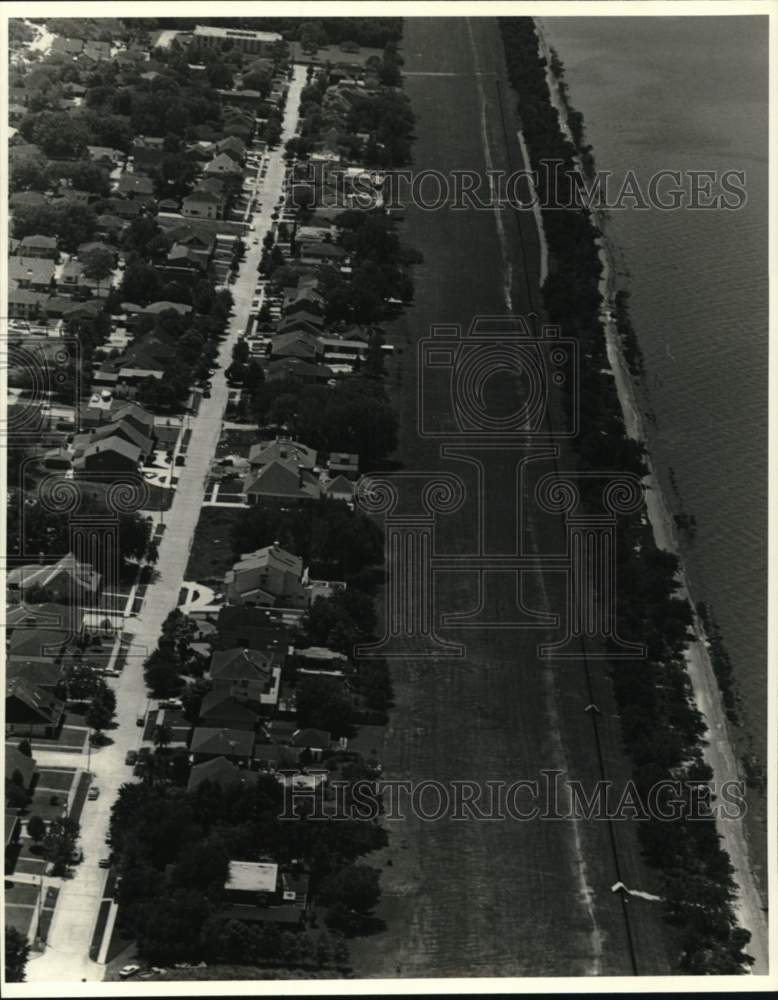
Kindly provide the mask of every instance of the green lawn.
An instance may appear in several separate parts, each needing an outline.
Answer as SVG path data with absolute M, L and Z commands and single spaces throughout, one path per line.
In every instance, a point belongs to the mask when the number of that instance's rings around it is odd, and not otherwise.
M 233 554 L 231 540 L 233 527 L 244 512 L 238 508 L 225 508 L 205 507 L 201 512 L 194 538 L 185 575 L 188 581 L 196 581 L 201 583 L 221 585 L 225 573 L 234 563 L 235 559 Z
M 216 457 L 220 458 L 230 455 L 237 455 L 248 457 L 251 446 L 259 441 L 258 431 L 252 431 L 228 429 L 223 430 L 216 451 Z

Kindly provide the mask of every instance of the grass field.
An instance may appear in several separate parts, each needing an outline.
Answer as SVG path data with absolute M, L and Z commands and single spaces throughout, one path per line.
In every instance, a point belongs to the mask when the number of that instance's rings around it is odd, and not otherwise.
M 389 848 L 367 860 L 382 867 L 383 898 L 378 912 L 387 930 L 351 943 L 355 975 L 364 977 L 630 975 L 632 970 L 623 902 L 609 890 L 617 878 L 608 823 L 560 820 L 425 821 L 406 812 L 405 818 L 387 822 Z M 440 632 L 447 639 L 467 644 L 464 659 L 415 660 L 409 644 L 406 658 L 392 662 L 396 703 L 387 732 L 383 777 L 418 781 L 510 781 L 539 779 L 541 769 L 555 769 L 589 787 L 600 776 L 591 717 L 583 710 L 593 698 L 601 711 L 601 739 L 609 778 L 621 787 L 629 775 L 609 680 L 604 668 L 594 667 L 590 692 L 581 662 L 539 662 L 536 644 L 559 635 L 537 629 L 478 627 Z M 416 271 L 415 306 L 389 330 L 391 342 L 404 350 L 392 363 L 389 381 L 401 419 L 399 456 L 406 470 L 448 469 L 465 479 L 469 498 L 483 492 L 469 464 L 440 457 L 439 442 L 419 438 L 416 421 L 418 378 L 414 344 L 435 324 L 461 324 L 466 329 L 475 316 L 506 316 L 504 247 L 492 211 L 422 211 L 409 206 L 403 237 L 425 256 Z M 493 18 L 448 21 L 408 18 L 403 43 L 407 90 L 418 119 L 414 169 L 485 171 L 484 134 L 494 169 L 508 166 L 495 78 L 503 75 L 501 41 Z M 483 462 L 502 462 L 492 483 L 485 538 L 495 552 L 515 551 L 517 511 L 511 488 L 516 447 L 503 453 L 478 453 Z M 513 275 L 513 312 L 526 315 L 537 302 L 538 244 L 531 214 L 519 220 L 526 256 L 522 256 L 516 219 L 504 212 L 502 218 Z M 657 907 L 631 907 L 629 921 L 641 974 L 668 972 L 664 930 Z M 477 511 L 472 501 L 458 514 L 440 518 L 435 540 L 437 552 L 466 553 L 478 550 Z M 438 608 L 464 612 L 480 604 L 476 572 L 439 573 Z M 626 884 L 656 889 L 641 862 L 634 826 L 623 822 L 615 833 L 621 874 Z M 521 592 L 527 607 L 554 610 L 565 598 L 557 574 L 527 574 Z M 558 518 L 543 521 L 535 514 L 530 534 L 540 551 L 563 552 L 564 538 Z M 508 576 L 502 588 L 489 592 L 484 611 L 503 624 L 516 604 Z M 515 137 L 514 99 L 505 87 L 508 137 Z M 426 395 L 424 403 L 443 414 L 448 400 Z M 550 470 L 550 463 L 539 461 L 535 477 Z M 575 459 L 561 455 L 562 469 Z
M 195 533 L 186 572 L 186 580 L 204 583 L 211 581 L 221 584 L 225 573 L 234 563 L 231 539 L 232 528 L 243 511 L 237 508 L 225 508 L 207 507 L 202 509 Z

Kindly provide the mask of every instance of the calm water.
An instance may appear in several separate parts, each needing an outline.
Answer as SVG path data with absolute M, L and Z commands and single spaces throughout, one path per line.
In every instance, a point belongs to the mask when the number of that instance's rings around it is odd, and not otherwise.
M 543 18 L 545 34 L 564 62 L 572 103 L 583 113 L 598 167 L 622 175 L 631 169 L 643 183 L 657 170 L 745 170 L 748 205 L 740 211 L 612 211 L 608 231 L 620 252 L 621 269 L 629 272 L 632 318 L 644 356 L 647 405 L 657 418 L 650 445 L 671 501 L 697 517 L 697 536 L 684 551 L 694 598 L 711 602 L 733 661 L 743 702 L 743 716 L 754 736 L 754 751 L 766 760 L 766 601 L 768 268 L 767 247 L 768 142 L 767 125 L 767 23 L 765 18 L 578 18 Z M 670 484 L 669 468 L 674 470 L 677 494 Z

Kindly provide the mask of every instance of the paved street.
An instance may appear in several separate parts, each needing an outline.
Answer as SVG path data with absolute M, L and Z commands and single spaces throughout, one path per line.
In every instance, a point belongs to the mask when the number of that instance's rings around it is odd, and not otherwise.
M 212 379 L 211 398 L 202 400 L 198 414 L 191 419 L 192 437 L 171 509 L 164 514 L 165 531 L 160 542 L 157 579 L 148 587 L 140 617 L 129 621 L 127 630 L 133 638 L 122 676 L 110 682 L 117 694 L 116 729 L 110 733 L 114 743 L 91 753 L 91 769 L 102 792 L 96 801 L 86 801 L 81 820 L 81 842 L 85 861 L 74 868 L 72 879 L 64 881 L 44 954 L 31 960 L 27 968 L 27 982 L 102 980 L 105 967 L 89 959 L 89 950 L 107 872 L 97 866 L 100 858 L 109 852 L 105 844 L 112 804 L 122 784 L 132 779 L 132 771 L 124 762 L 126 751 L 140 747 L 142 732 L 135 719 L 146 712 L 147 701 L 142 669 L 144 659 L 156 645 L 164 618 L 176 607 L 194 533 L 203 500 L 206 477 L 216 448 L 229 393 L 224 376 L 233 348 L 249 319 L 264 235 L 272 225 L 271 214 L 281 192 L 284 176 L 283 145 L 295 134 L 300 94 L 305 81 L 305 68 L 296 65 L 286 107 L 283 138 L 278 148 L 270 153 L 267 174 L 261 185 L 261 210 L 254 215 L 252 232 L 246 236 L 247 252 L 236 282 L 232 287 L 235 306 L 228 333 L 219 350 L 219 370 Z M 85 756 L 68 755 L 68 764 L 87 766 Z

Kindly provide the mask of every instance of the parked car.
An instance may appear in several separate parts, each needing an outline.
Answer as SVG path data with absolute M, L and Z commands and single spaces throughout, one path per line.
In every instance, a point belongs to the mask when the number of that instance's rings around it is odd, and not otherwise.
M 138 716 L 136 720 L 136 725 L 139 727 L 144 727 L 145 725 L 145 716 Z
M 175 463 L 177 467 L 183 466 L 185 463 L 185 456 L 180 454 L 176 456 Z
M 98 863 L 100 868 L 106 869 L 111 867 L 111 857 L 101 858 Z
M 125 979 L 129 978 L 135 974 L 140 971 L 140 965 L 130 964 L 121 968 L 118 973 L 120 978 Z
M 129 749 L 125 757 L 125 764 L 132 766 L 136 764 L 138 759 L 138 755 L 136 751 Z
M 159 702 L 159 708 L 164 709 L 180 709 L 184 706 L 180 698 L 173 698 Z
M 94 785 L 89 788 L 88 795 L 88 800 L 95 800 L 99 797 L 100 791 L 98 786 Z

